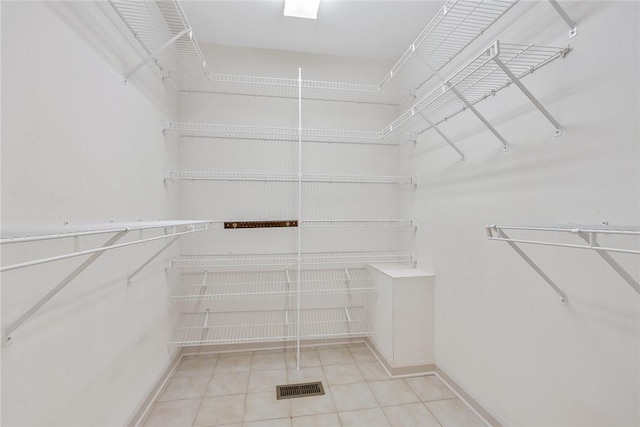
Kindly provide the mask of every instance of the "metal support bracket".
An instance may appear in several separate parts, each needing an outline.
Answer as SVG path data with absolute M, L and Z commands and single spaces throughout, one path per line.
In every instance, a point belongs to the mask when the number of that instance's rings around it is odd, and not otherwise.
M 133 272 L 127 276 L 127 285 L 131 284 L 132 278 L 135 276 L 143 269 L 163 252 L 170 246 L 182 236 L 177 236 L 172 239 L 146 261 L 137 269 Z
M 417 112 L 431 127 L 433 129 L 443 138 L 446 143 L 458 153 L 461 158 L 461 161 L 464 163 L 466 159 L 464 153 L 441 131 L 436 124 L 425 115 L 421 112 Z
M 469 101 L 448 81 L 444 83 L 444 88 L 450 90 L 457 96 L 459 100 L 463 102 L 465 106 L 475 114 L 483 123 L 500 141 L 503 145 L 503 150 L 506 151 L 508 150 L 508 143 L 496 129 L 489 123 Z
M 11 334 L 34 314 L 44 305 L 98 258 L 108 250 L 117 241 L 125 235 L 128 231 L 120 231 L 103 244 L 101 248 L 102 249 L 95 252 L 56 286 L 44 296 L 5 330 L 3 342 L 5 345 L 9 343 L 11 339 Z
M 640 294 L 640 284 L 617 262 L 612 258 L 610 254 L 603 250 L 597 250 L 601 246 L 597 243 L 596 234 L 595 232 L 586 233 L 579 230 L 576 234 L 588 243 L 590 247 L 591 247 L 620 275 L 636 292 Z
M 499 59 L 497 55 L 494 55 L 492 59 L 502 70 L 510 79 L 529 99 L 534 105 L 552 124 L 555 128 L 555 136 L 559 136 L 562 135 L 562 131 L 561 126 L 554 118 L 544 107 L 511 71 L 501 59 Z M 495 43 L 499 46 L 498 42 Z
M 528 265 L 536 271 L 542 278 L 552 288 L 561 296 L 561 304 L 566 306 L 568 303 L 568 298 L 566 294 L 557 286 L 554 281 L 536 265 L 531 258 L 524 253 L 517 244 L 509 240 L 505 240 L 515 252 L 523 258 Z M 510 239 L 508 235 L 501 229 L 496 229 L 499 238 L 506 239 Z M 490 228 L 487 228 L 488 237 L 492 237 Z
M 131 75 L 137 71 L 148 62 L 159 54 L 165 49 L 171 45 L 180 38 L 184 35 L 188 33 L 190 38 L 192 38 L 192 34 L 191 30 L 187 28 L 177 34 L 169 40 L 162 46 L 154 52 L 151 53 L 142 59 L 140 63 L 139 63 L 130 70 L 124 74 L 124 83 L 126 84 Z
M 576 23 L 569 16 L 566 12 L 559 4 L 556 0 L 549 0 L 549 2 L 567 24 L 570 29 L 569 34 L 569 38 L 572 38 L 576 36 L 578 31 Z

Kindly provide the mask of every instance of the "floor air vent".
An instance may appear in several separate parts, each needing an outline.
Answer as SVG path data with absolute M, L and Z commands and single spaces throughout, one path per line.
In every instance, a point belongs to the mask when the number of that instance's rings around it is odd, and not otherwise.
M 321 382 L 319 381 L 317 382 L 305 383 L 284 385 L 280 385 L 276 386 L 277 400 L 303 397 L 319 395 L 325 395 L 324 390 Z

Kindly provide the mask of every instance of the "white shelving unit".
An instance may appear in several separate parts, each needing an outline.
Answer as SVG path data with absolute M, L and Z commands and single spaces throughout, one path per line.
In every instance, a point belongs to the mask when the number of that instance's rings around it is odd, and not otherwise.
M 594 251 L 618 273 L 636 292 L 640 294 L 640 284 L 616 261 L 612 257 L 608 252 L 640 255 L 640 226 L 577 225 L 529 226 L 519 226 L 487 225 L 486 229 L 488 240 L 502 241 L 506 242 L 561 296 L 561 304 L 568 305 L 568 297 L 543 270 L 517 245 L 518 243 L 590 250 Z M 575 235 L 584 243 L 569 243 L 547 239 L 536 240 L 523 238 L 512 238 L 506 233 L 511 231 L 550 235 Z M 625 238 L 629 244 L 628 247 L 617 246 L 601 246 L 598 239 L 605 236 L 613 236 Z M 629 239 L 637 239 L 630 242 Z
M 266 127 L 195 123 L 169 122 L 163 122 L 164 131 L 172 131 L 183 137 L 240 140 L 283 141 L 298 142 L 299 136 L 299 130 L 295 128 Z M 396 145 L 406 142 L 415 142 L 415 135 L 400 133 L 394 133 L 388 136 L 383 136 L 380 132 L 319 129 L 308 129 L 302 128 L 302 141 L 306 142 L 383 145 Z
M 448 0 L 391 69 L 378 84 L 346 83 L 303 79 L 299 69 L 298 78 L 287 78 L 213 73 L 208 67 L 177 0 L 152 4 L 109 1 L 143 47 L 146 57 L 126 74 L 125 79 L 151 59 L 182 92 L 206 93 L 294 99 L 298 101 L 299 128 L 285 128 L 164 121 L 162 130 L 178 134 L 181 138 L 298 143 L 298 164 L 302 164 L 302 143 L 336 143 L 386 146 L 415 141 L 418 135 L 433 127 L 464 160 L 464 154 L 437 126 L 468 108 L 507 146 L 507 142 L 473 106 L 513 83 L 519 87 L 560 133 L 560 125 L 520 82 L 521 78 L 566 53 L 568 49 L 495 43 L 431 91 L 426 85 L 434 77 L 440 78 L 440 71 L 516 4 L 519 0 Z M 183 313 L 171 344 L 177 346 L 278 341 L 370 335 L 364 306 L 300 309 L 300 296 L 345 295 L 372 292 L 365 266 L 370 262 L 397 262 L 415 266 L 415 254 L 398 252 L 333 252 L 301 253 L 298 233 L 298 252 L 257 254 L 247 253 L 181 256 L 168 262 L 170 267 L 181 268 L 181 284 L 171 298 L 178 302 L 192 302 L 271 297 L 298 298 L 297 309 Z M 413 103 L 411 108 L 379 132 L 302 128 L 301 99 L 393 105 Z M 300 166 L 298 173 L 285 174 L 202 171 L 165 171 L 165 181 L 284 182 L 298 185 L 298 212 L 301 217 L 302 187 L 309 183 L 376 184 L 416 185 L 416 178 L 411 176 L 341 175 L 304 174 Z M 298 217 L 299 228 L 312 227 L 416 227 L 415 219 L 309 219 Z M 549 2 L 570 27 L 572 37 L 578 28 L 555 0 Z M 425 95 L 415 102 L 416 91 Z M 210 225 L 220 229 L 220 221 Z
M 201 181 L 243 181 L 266 182 L 283 182 L 298 183 L 299 179 L 298 175 L 290 174 L 263 174 L 241 173 L 225 173 L 198 171 L 167 171 L 165 174 L 165 180 L 177 182 L 182 180 Z M 399 184 L 403 185 L 412 184 L 417 184 L 415 177 L 409 176 L 373 176 L 351 175 L 310 175 L 308 174 L 301 177 L 302 183 L 343 183 L 366 184 Z
M 233 254 L 209 254 L 187 255 L 167 261 L 170 268 L 189 268 L 225 271 L 243 269 L 253 271 L 257 270 L 290 269 L 297 269 L 298 253 L 279 253 L 257 254 L 253 253 Z M 390 251 L 356 251 L 352 252 L 304 252 L 299 255 L 302 268 L 329 268 L 361 267 L 370 263 L 400 263 L 415 266 L 416 260 L 416 253 Z
M 96 224 L 68 225 L 57 227 L 25 228 L 18 228 L 10 230 L 3 230 L 0 244 L 7 245 L 32 244 L 45 241 L 65 239 L 73 239 L 73 250 L 63 254 L 23 262 L 15 264 L 0 266 L 0 272 L 8 271 L 76 257 L 85 256 L 90 256 L 16 320 L 4 329 L 3 334 L 5 344 L 11 341 L 11 334 L 96 260 L 104 253 L 111 250 L 158 240 L 172 239 L 156 252 L 137 269 L 128 276 L 128 282 L 138 273 L 179 238 L 184 235 L 206 230 L 212 227 L 212 222 L 208 221 L 166 220 L 164 221 L 145 221 L 121 223 L 100 223 Z M 81 238 L 93 236 L 107 234 L 111 236 L 102 246 L 80 250 Z M 131 232 L 138 232 L 138 239 L 124 243 L 116 242 Z M 147 236 L 142 236 L 145 231 L 160 231 L 161 235 Z
M 436 130 L 455 151 L 464 159 L 464 155 L 437 126 L 469 108 L 494 134 L 506 150 L 508 143 L 498 132 L 473 106 L 478 103 L 492 96 L 512 83 L 518 86 L 547 119 L 552 123 L 556 130 L 556 135 L 562 134 L 560 125 L 522 84 L 519 80 L 554 60 L 565 56 L 569 48 L 548 47 L 531 45 L 518 45 L 501 43 L 496 41 L 443 82 L 441 86 L 437 87 L 425 95 L 384 129 L 380 134 L 391 135 L 396 132 L 413 132 L 421 134 L 430 129 Z
M 202 74 L 210 73 L 206 62 L 182 8 L 178 0 L 160 1 L 155 2 L 131 0 L 109 0 L 110 4 L 139 43 L 142 49 L 144 56 L 139 63 L 134 66 L 124 74 L 125 82 L 133 74 L 148 62 L 154 62 L 161 71 L 165 78 L 180 72 L 198 72 Z
M 180 91 L 185 92 L 242 95 L 281 98 L 298 99 L 299 93 L 299 82 L 301 86 L 301 95 L 304 100 L 312 100 L 335 101 L 369 104 L 398 105 L 410 96 L 411 92 L 407 90 L 384 89 L 376 85 L 322 81 L 306 80 L 299 81 L 294 78 L 285 78 L 253 76 L 207 73 L 206 74 L 185 72 L 172 75 Z
M 300 322 L 298 323 L 297 310 L 273 310 L 230 312 L 211 312 L 181 313 L 170 345 L 183 347 L 190 346 L 267 342 L 294 341 L 299 337 L 308 340 L 317 339 L 363 337 L 372 334 L 367 321 L 365 308 L 356 306 L 300 310 Z M 300 335 L 297 330 L 299 324 Z
M 254 272 L 244 271 L 223 272 L 219 271 L 191 273 L 182 273 L 181 278 L 181 283 L 171 297 L 175 301 L 198 301 L 293 296 L 297 293 L 294 285 L 297 281 L 297 270 L 284 270 L 258 271 Z M 300 291 L 303 296 L 330 295 L 370 293 L 375 292 L 375 288 L 372 284 L 366 268 L 359 267 L 355 268 L 307 270 L 301 270 Z

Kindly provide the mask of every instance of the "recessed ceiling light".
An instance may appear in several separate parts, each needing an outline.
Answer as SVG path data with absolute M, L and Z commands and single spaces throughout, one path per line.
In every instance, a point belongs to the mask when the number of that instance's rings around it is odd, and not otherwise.
M 284 16 L 290 17 L 294 17 L 310 19 L 317 19 L 317 15 L 319 7 L 320 0 L 285 0 L 284 12 Z

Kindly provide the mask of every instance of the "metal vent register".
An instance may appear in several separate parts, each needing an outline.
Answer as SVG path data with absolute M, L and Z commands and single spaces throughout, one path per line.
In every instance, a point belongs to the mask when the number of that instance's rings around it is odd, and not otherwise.
M 277 400 L 296 398 L 319 395 L 325 395 L 321 381 L 316 382 L 304 383 L 295 384 L 281 385 L 276 386 L 276 390 Z

